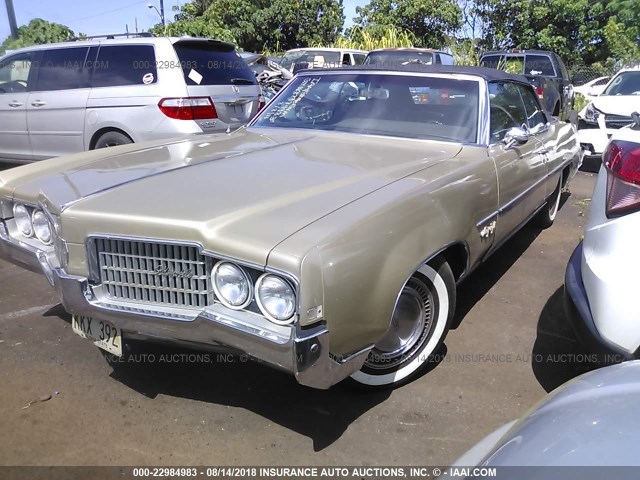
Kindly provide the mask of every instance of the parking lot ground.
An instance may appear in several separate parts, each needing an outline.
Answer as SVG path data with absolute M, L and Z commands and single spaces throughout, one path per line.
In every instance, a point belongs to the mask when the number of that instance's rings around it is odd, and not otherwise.
M 0 261 L 0 465 L 447 465 L 488 433 L 522 414 L 554 387 L 588 369 L 561 307 L 565 265 L 582 235 L 595 175 L 580 172 L 574 179 L 553 227 L 544 232 L 527 226 L 459 287 L 457 327 L 448 334 L 439 363 L 416 381 L 391 392 L 359 393 L 340 385 L 324 392 L 298 386 L 292 377 L 251 362 L 165 347 L 135 345 L 127 362 L 110 365 L 96 347 L 72 333 L 69 316 L 63 310 L 43 277 Z

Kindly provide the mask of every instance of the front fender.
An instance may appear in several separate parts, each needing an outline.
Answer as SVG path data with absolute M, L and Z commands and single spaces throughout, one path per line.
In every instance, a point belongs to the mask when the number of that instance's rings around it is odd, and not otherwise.
M 292 260 L 301 256 L 294 253 L 308 247 L 301 266 L 301 325 L 308 325 L 324 319 L 331 334 L 331 353 L 338 355 L 346 355 L 379 340 L 387 330 L 401 288 L 412 273 L 422 264 L 448 245 L 460 243 L 468 247 L 470 263 L 476 262 L 491 244 L 481 239 L 475 225 L 495 210 L 497 203 L 497 183 L 493 161 L 485 156 L 449 160 L 398 181 L 360 199 L 315 222 L 283 242 L 270 254 L 268 264 L 273 267 L 286 270 L 292 268 Z M 322 306 L 322 318 L 311 318 L 307 312 L 314 304 Z M 322 302 L 318 302 L 318 282 L 322 284 Z

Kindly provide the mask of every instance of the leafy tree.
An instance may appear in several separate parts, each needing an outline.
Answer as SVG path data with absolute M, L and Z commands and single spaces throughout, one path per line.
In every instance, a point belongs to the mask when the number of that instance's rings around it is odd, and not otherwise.
M 6 38 L 0 47 L 0 51 L 10 50 L 33 45 L 60 42 L 74 38 L 74 32 L 66 26 L 56 23 L 50 22 L 37 18 L 30 21 L 28 25 L 24 25 L 18 28 L 18 38 L 14 39 L 10 36 Z
M 222 20 L 214 15 L 210 14 L 206 11 L 202 12 L 200 2 L 193 2 L 185 5 L 175 17 L 175 21 L 169 24 L 164 27 L 160 24 L 155 25 L 150 31 L 156 35 L 161 36 L 176 36 L 189 35 L 194 37 L 215 38 L 232 42 L 236 42 L 232 32 L 222 21 Z
M 320 43 L 330 43 L 336 40 L 342 29 L 344 20 L 342 0 L 196 0 L 184 6 L 176 16 L 176 21 L 166 27 L 167 35 L 189 35 L 223 39 L 235 42 L 243 49 L 257 51 L 276 48 L 286 49 Z M 151 31 L 157 34 L 163 34 L 162 25 L 156 25 Z
M 595 2 L 591 0 L 538 0 L 534 2 L 527 0 L 479 0 L 481 15 L 485 23 L 483 36 L 485 48 L 509 49 L 514 48 L 531 49 L 536 48 L 554 51 L 568 61 L 583 61 L 589 63 L 606 60 L 610 53 L 604 33 L 604 28 L 610 15 L 609 1 Z
M 640 60 L 640 0 L 612 0 L 609 6 L 609 10 L 613 15 L 609 19 L 604 29 L 604 35 L 610 47 L 612 55 L 616 58 L 628 62 Z
M 354 23 L 362 27 L 368 27 L 375 26 L 382 29 L 386 27 L 393 26 L 412 33 L 416 38 L 416 46 L 433 47 L 441 47 L 445 45 L 449 36 L 459 29 L 462 21 L 460 8 L 454 0 L 371 0 L 365 7 L 356 7 L 356 12 L 358 16 L 354 19 Z
M 618 21 L 617 17 L 613 16 L 609 20 L 604 29 L 604 35 L 610 48 L 611 53 L 615 59 L 621 60 L 624 63 L 629 63 L 640 60 L 640 49 L 638 41 L 634 37 L 634 33 L 627 27 L 623 23 Z

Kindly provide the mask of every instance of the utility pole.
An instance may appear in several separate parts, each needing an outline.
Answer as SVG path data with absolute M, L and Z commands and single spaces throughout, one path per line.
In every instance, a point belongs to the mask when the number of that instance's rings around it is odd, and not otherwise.
M 166 27 L 165 17 L 164 4 L 164 0 L 159 0 L 160 6 L 160 14 L 163 27 Z M 12 0 L 8 0 L 10 1 Z
M 8 19 L 10 27 L 11 35 L 14 39 L 18 39 L 18 30 L 15 12 L 13 4 L 13 0 L 5 0 L 6 7 Z M 162 6 L 162 0 L 161 1 Z

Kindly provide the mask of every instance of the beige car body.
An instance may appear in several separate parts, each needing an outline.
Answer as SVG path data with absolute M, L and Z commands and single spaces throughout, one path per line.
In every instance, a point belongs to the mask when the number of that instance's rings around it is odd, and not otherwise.
M 295 374 L 301 383 L 324 389 L 360 368 L 371 346 L 387 332 L 398 294 L 408 277 L 427 261 L 440 254 L 448 261 L 458 282 L 531 218 L 544 205 L 561 178 L 566 183 L 575 170 L 580 154 L 574 126 L 551 119 L 534 141 L 521 146 L 488 145 L 486 80 L 469 76 L 479 82 L 485 103 L 479 107 L 481 124 L 478 143 L 467 145 L 436 141 L 281 128 L 249 127 L 227 135 L 207 135 L 171 142 L 126 146 L 69 156 L 0 172 L 0 256 L 46 274 L 70 313 L 107 317 L 127 333 L 208 346 L 226 344 Z M 91 295 L 89 240 L 94 237 L 155 239 L 193 245 L 217 259 L 232 259 L 242 266 L 284 274 L 297 288 L 297 318 L 294 326 L 272 326 L 258 314 L 233 311 L 217 304 L 208 319 L 249 324 L 281 339 L 277 360 L 249 341 L 237 340 L 237 330 L 214 339 L 171 319 L 171 311 L 159 315 L 113 312 Z M 19 239 L 10 209 L 15 201 L 44 209 L 56 226 L 59 238 L 54 247 L 41 246 L 36 239 Z M 290 346 L 320 325 L 322 329 L 321 357 L 302 360 L 294 355 L 309 355 Z M 80 285 L 72 295 L 64 293 L 70 280 Z M 203 323 L 203 311 L 188 318 Z

